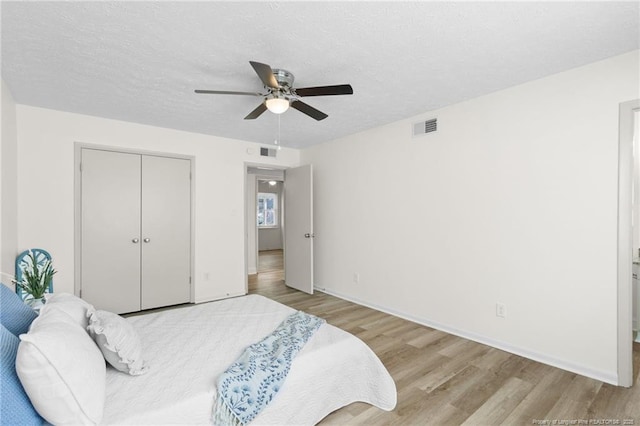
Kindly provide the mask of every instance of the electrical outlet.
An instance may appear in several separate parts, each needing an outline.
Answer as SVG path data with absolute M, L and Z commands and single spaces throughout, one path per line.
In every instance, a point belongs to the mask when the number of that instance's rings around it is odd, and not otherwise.
M 496 303 L 496 316 L 502 318 L 506 318 L 506 308 L 504 304 L 500 303 Z
M 357 284 L 358 284 L 360 280 L 360 276 L 359 273 L 354 273 L 353 276 L 353 282 Z

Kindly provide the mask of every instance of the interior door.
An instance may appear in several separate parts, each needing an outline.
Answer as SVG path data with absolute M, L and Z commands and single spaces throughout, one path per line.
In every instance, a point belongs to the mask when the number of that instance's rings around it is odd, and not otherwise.
M 191 226 L 191 161 L 182 159 L 143 155 L 142 160 L 142 228 L 141 237 L 142 251 L 141 308 L 146 309 L 190 302 Z
M 81 156 L 81 297 L 91 303 L 97 308 L 119 313 L 131 312 L 140 310 L 140 202 L 141 188 L 141 155 L 82 148 Z
M 306 165 L 297 168 L 287 169 L 285 173 L 285 195 L 284 199 L 285 243 L 284 247 L 285 259 L 285 284 L 290 287 L 313 295 L 313 218 L 312 165 Z

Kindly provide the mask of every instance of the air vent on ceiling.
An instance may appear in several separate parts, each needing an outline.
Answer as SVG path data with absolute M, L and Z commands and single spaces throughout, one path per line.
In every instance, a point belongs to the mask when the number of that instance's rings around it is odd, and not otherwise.
M 437 118 L 413 124 L 413 136 L 417 136 L 437 131 Z
M 261 147 L 260 150 L 260 156 L 271 157 L 276 157 L 277 150 L 275 148 L 271 148 Z

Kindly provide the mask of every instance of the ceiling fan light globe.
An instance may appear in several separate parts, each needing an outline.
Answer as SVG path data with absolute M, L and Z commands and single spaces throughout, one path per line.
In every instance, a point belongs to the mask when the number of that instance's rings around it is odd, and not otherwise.
M 289 107 L 289 102 L 287 99 L 279 98 L 266 99 L 266 105 L 269 111 L 275 114 L 281 114 L 285 112 Z

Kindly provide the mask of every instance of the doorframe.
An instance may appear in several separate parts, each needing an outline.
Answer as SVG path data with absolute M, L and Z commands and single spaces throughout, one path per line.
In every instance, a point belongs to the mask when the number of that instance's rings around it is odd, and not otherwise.
M 190 229 L 190 303 L 195 303 L 195 184 L 196 158 L 193 156 L 180 154 L 146 150 L 81 142 L 76 141 L 74 144 L 74 294 L 79 297 L 81 293 L 81 266 L 82 244 L 82 221 L 81 184 L 82 180 L 81 167 L 82 149 L 90 149 L 102 151 L 115 152 L 189 160 L 190 164 L 190 218 L 191 222 Z
M 248 191 L 247 182 L 248 172 L 250 168 L 262 168 L 266 170 L 277 170 L 286 171 L 290 166 L 275 165 L 265 163 L 245 162 L 244 167 L 243 193 L 244 195 L 244 276 L 245 294 L 248 294 L 248 283 L 249 267 L 248 263 L 249 241 L 248 242 L 249 234 L 248 224 L 249 216 L 249 207 L 247 203 Z M 284 246 L 284 232 L 287 232 L 284 228 L 284 220 L 282 220 L 280 224 L 283 235 L 283 262 L 286 262 L 286 249 Z M 256 230 L 256 241 L 255 245 L 256 251 L 256 270 L 257 272 L 258 252 L 258 235 L 257 224 L 255 224 Z M 283 203 L 285 195 L 283 186 L 282 199 L 278 201 Z M 280 211 L 281 218 L 284 218 L 284 211 Z M 283 183 L 287 177 L 283 177 L 282 181 Z M 257 182 L 256 180 L 256 196 L 257 194 Z
M 617 299 L 618 314 L 617 323 L 617 373 L 619 386 L 629 387 L 633 386 L 633 332 L 632 325 L 633 311 L 632 288 L 632 264 L 633 260 L 632 245 L 632 214 L 633 210 L 632 197 L 634 162 L 633 153 L 634 117 L 635 111 L 640 110 L 640 99 L 620 103 L 619 108 L 618 184 L 618 212 Z

